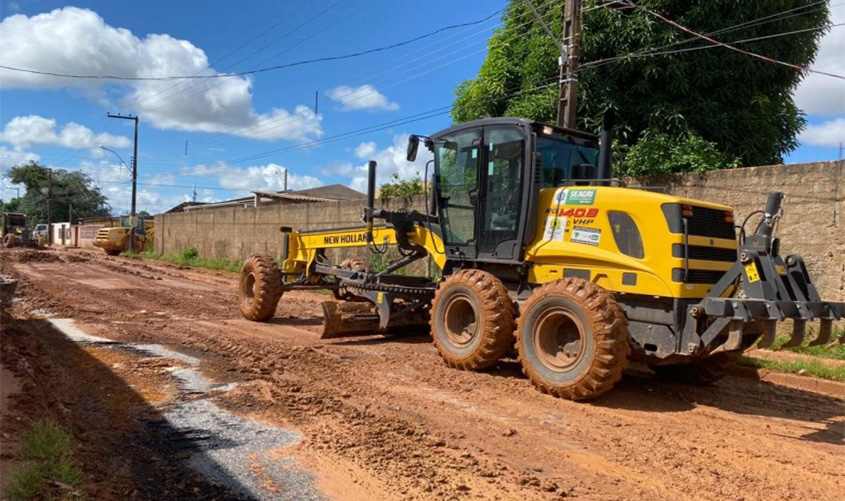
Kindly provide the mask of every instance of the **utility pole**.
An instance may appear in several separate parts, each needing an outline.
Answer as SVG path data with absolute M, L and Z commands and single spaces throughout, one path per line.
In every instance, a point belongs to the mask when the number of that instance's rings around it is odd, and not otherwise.
M 289 169 L 285 168 L 284 173 L 284 192 L 287 192 L 288 190 L 288 170 Z
M 580 38 L 580 23 L 582 0 L 565 0 L 563 11 L 563 44 L 565 51 L 564 57 L 561 58 L 560 73 L 560 81 L 558 111 L 558 125 L 572 129 L 576 129 L 577 109 L 578 53 Z
M 110 118 L 129 119 L 134 121 L 134 153 L 131 161 L 132 167 L 132 196 L 131 201 L 130 224 L 131 228 L 130 235 L 130 252 L 134 253 L 136 251 L 135 246 L 136 209 L 137 177 L 138 136 L 139 119 L 137 115 L 133 116 L 129 116 L 106 114 Z
M 52 191 L 52 170 L 48 167 L 48 180 L 47 203 L 47 225 L 48 229 L 47 236 L 47 245 L 50 246 L 52 245 L 52 235 L 53 231 L 52 226 L 51 207 Z

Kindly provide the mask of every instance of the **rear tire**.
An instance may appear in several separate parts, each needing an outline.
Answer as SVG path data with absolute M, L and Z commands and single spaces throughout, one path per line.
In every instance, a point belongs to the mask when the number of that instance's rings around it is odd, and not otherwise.
M 471 269 L 460 271 L 450 276 L 440 284 L 433 300 L 430 325 L 434 343 L 445 363 L 451 367 L 466 370 L 477 370 L 493 366 L 513 348 L 514 340 L 513 334 L 515 327 L 513 306 L 507 290 L 500 280 L 491 274 L 482 270 Z
M 725 377 L 729 369 L 735 362 L 736 356 L 726 353 L 720 353 L 693 364 L 681 364 L 657 366 L 649 366 L 658 377 L 665 380 L 701 386 L 713 384 Z
M 273 258 L 266 256 L 255 255 L 247 259 L 242 268 L 239 284 L 240 311 L 246 319 L 254 321 L 266 321 L 273 317 L 279 301 L 283 293 L 281 275 L 280 271 Z
M 15 247 L 16 243 L 15 235 L 10 233 L 4 236 L 2 241 L 4 248 L 11 248 Z
M 566 278 L 545 284 L 534 291 L 523 306 L 517 327 L 517 350 L 524 373 L 541 392 L 572 400 L 587 400 L 595 398 L 610 390 L 621 377 L 630 350 L 626 316 L 612 295 L 604 289 L 586 280 Z

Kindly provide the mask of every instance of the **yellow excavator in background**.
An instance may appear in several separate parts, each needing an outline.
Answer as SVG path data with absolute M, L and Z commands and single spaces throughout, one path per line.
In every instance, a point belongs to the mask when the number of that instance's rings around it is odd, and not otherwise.
M 778 322 L 792 318 L 793 334 L 788 346 L 802 343 L 808 321 L 819 320 L 818 336 L 811 344 L 829 343 L 834 321 L 845 317 L 845 303 L 821 300 L 799 255 L 781 256 L 775 230 L 783 209 L 783 194 L 771 193 L 755 230 L 736 226 L 730 206 L 622 187 L 611 175 L 610 145 L 612 132 L 606 126 L 600 136 L 516 118 L 491 118 L 457 125 L 431 136 L 410 136 L 407 160 L 414 161 L 421 142 L 434 153 L 431 197 L 425 213 L 375 209 L 376 164 L 370 161 L 368 196 L 362 227 L 304 231 L 282 226 L 281 264 L 268 256 L 253 256 L 244 263 L 240 280 L 240 309 L 246 318 L 260 322 L 271 318 L 284 291 L 329 289 L 339 301 L 325 303 L 325 337 L 356 333 L 381 333 L 428 324 L 435 345 L 446 364 L 470 371 L 490 367 L 515 349 L 524 373 L 541 391 L 567 399 L 586 400 L 604 394 L 619 380 L 629 359 L 646 363 L 660 376 L 707 384 L 721 378 L 736 355 L 755 343 L 771 347 Z M 433 277 L 406 276 L 395 271 L 429 256 L 440 271 Z M 367 259 L 333 263 L 327 256 L 328 249 L 366 248 Z M 382 270 L 370 269 L 370 256 L 383 254 L 393 246 L 401 255 Z

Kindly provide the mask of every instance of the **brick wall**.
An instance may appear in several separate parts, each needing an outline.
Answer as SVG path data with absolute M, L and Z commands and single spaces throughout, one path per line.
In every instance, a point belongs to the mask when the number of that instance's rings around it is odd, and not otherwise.
M 845 161 L 807 164 L 782 165 L 714 171 L 702 175 L 690 174 L 666 177 L 632 180 L 631 184 L 664 188 L 667 193 L 725 204 L 734 207 L 738 222 L 752 211 L 762 209 L 769 191 L 783 191 L 786 195 L 785 214 L 780 224 L 783 254 L 799 253 L 804 256 L 811 274 L 824 299 L 845 301 L 845 231 L 842 219 L 845 206 Z M 299 229 L 326 229 L 360 224 L 363 202 L 357 201 L 249 208 L 234 208 L 156 215 L 155 252 L 167 254 L 176 253 L 188 247 L 196 247 L 201 256 L 244 260 L 256 252 L 279 257 L 281 241 L 279 226 L 289 226 Z M 382 206 L 395 210 L 401 206 L 424 211 L 424 198 L 417 197 L 408 201 L 392 200 Z M 752 219 L 748 226 L 753 230 L 756 220 Z

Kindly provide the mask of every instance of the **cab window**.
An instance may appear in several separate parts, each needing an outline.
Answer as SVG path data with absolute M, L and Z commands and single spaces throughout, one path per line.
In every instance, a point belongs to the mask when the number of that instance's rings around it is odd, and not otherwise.
M 639 259 L 644 258 L 644 250 L 641 235 L 636 224 L 630 216 L 626 212 L 612 211 L 608 211 L 608 217 L 615 242 L 620 252 L 625 255 Z

